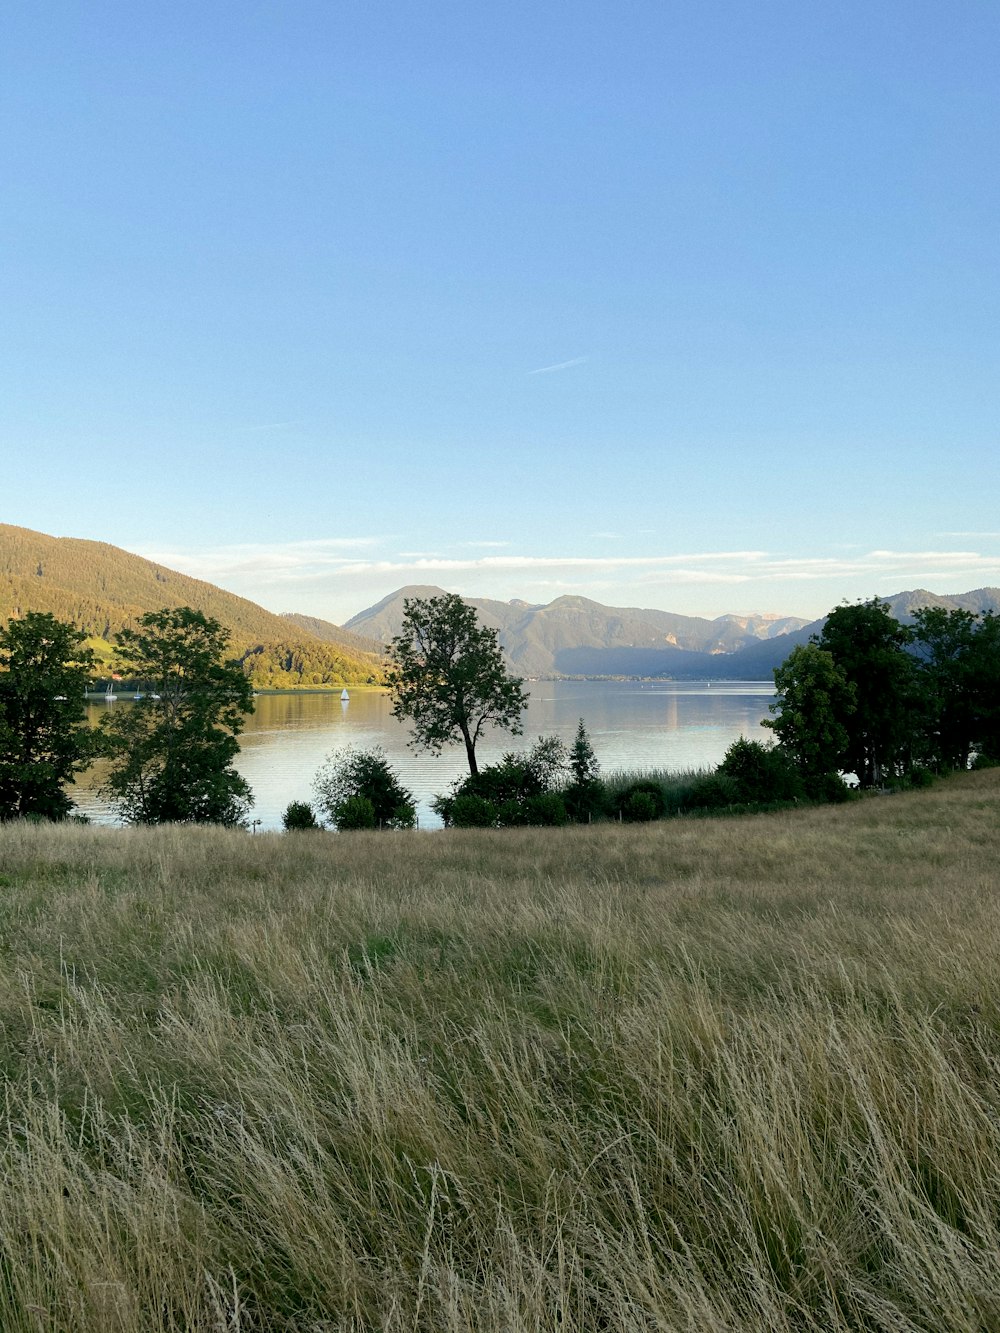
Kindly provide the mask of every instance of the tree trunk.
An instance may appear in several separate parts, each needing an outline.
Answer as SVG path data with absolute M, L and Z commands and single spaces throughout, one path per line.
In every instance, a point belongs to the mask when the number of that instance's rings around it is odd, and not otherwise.
M 475 744 L 468 727 L 466 723 L 462 722 L 459 725 L 464 740 L 470 772 L 471 776 L 477 776 L 479 771 L 475 753 Z

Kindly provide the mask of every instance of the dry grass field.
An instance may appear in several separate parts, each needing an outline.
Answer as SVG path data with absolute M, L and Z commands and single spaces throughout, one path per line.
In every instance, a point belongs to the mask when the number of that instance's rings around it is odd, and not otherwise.
M 190 828 L 120 831 L 83 827 L 0 826 L 0 1022 L 4 1084 L 0 1144 L 0 1328 L 5 1333 L 239 1333 L 385 1330 L 738 1333 L 776 1330 L 995 1333 L 1000 1325 L 1000 772 L 978 772 L 914 793 L 776 816 L 500 832 L 258 836 Z

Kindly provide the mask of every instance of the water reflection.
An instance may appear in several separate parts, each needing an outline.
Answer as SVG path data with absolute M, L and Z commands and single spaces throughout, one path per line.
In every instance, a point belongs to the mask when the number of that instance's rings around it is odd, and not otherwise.
M 477 747 L 482 762 L 489 762 L 543 734 L 557 734 L 570 743 L 582 716 L 603 770 L 655 768 L 680 771 L 717 765 L 730 743 L 741 735 L 764 739 L 760 725 L 774 696 L 773 686 L 765 682 L 643 682 L 569 681 L 533 683 L 523 739 L 492 733 Z M 238 767 L 255 793 L 254 815 L 265 829 L 281 828 L 281 814 L 291 800 L 312 800 L 311 779 L 327 755 L 347 745 L 381 745 L 417 799 L 421 827 L 437 826 L 428 801 L 467 772 L 462 746 L 431 756 L 408 748 L 409 729 L 391 717 L 389 696 L 378 690 L 354 689 L 347 704 L 336 693 L 262 695 L 242 737 Z M 111 823 L 113 816 L 97 794 L 98 776 L 90 773 L 77 788 L 77 806 L 95 820 Z M 96 703 L 88 710 L 93 723 L 109 708 L 130 707 L 122 700 L 112 705 Z

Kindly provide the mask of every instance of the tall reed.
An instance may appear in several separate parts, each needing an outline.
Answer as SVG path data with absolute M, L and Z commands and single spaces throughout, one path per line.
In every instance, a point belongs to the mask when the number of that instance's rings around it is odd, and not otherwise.
M 986 1333 L 1000 1327 L 1000 927 L 997 909 L 1000 781 L 985 771 L 904 795 L 750 819 L 478 832 L 250 836 L 209 830 L 0 826 L 0 1006 L 4 1094 L 0 1133 L 0 1329 L 148 1333 L 152 1330 L 639 1330 Z

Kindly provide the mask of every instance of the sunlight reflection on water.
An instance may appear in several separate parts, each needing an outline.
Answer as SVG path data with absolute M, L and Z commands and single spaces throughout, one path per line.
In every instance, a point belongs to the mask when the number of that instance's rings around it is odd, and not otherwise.
M 531 743 L 540 734 L 556 734 L 571 743 L 582 716 L 603 770 L 635 771 L 652 768 L 680 771 L 716 766 L 731 742 L 742 735 L 766 740 L 760 725 L 775 694 L 768 682 L 545 681 L 530 683 L 531 696 L 522 738 L 492 732 L 477 747 L 481 763 Z M 264 829 L 281 829 L 281 815 L 291 800 L 312 800 L 312 778 L 327 755 L 347 745 L 382 745 L 405 785 L 416 795 L 421 828 L 439 825 L 427 802 L 467 772 L 461 746 L 434 756 L 408 748 L 409 728 L 392 719 L 388 695 L 378 690 L 354 689 L 347 704 L 336 693 L 262 695 L 243 735 L 238 766 L 255 793 L 254 815 Z M 114 815 L 97 795 L 95 776 L 89 775 L 74 792 L 79 809 L 97 822 L 114 822 Z M 108 706 L 97 702 L 88 709 L 94 722 Z M 121 700 L 110 707 L 130 707 Z

